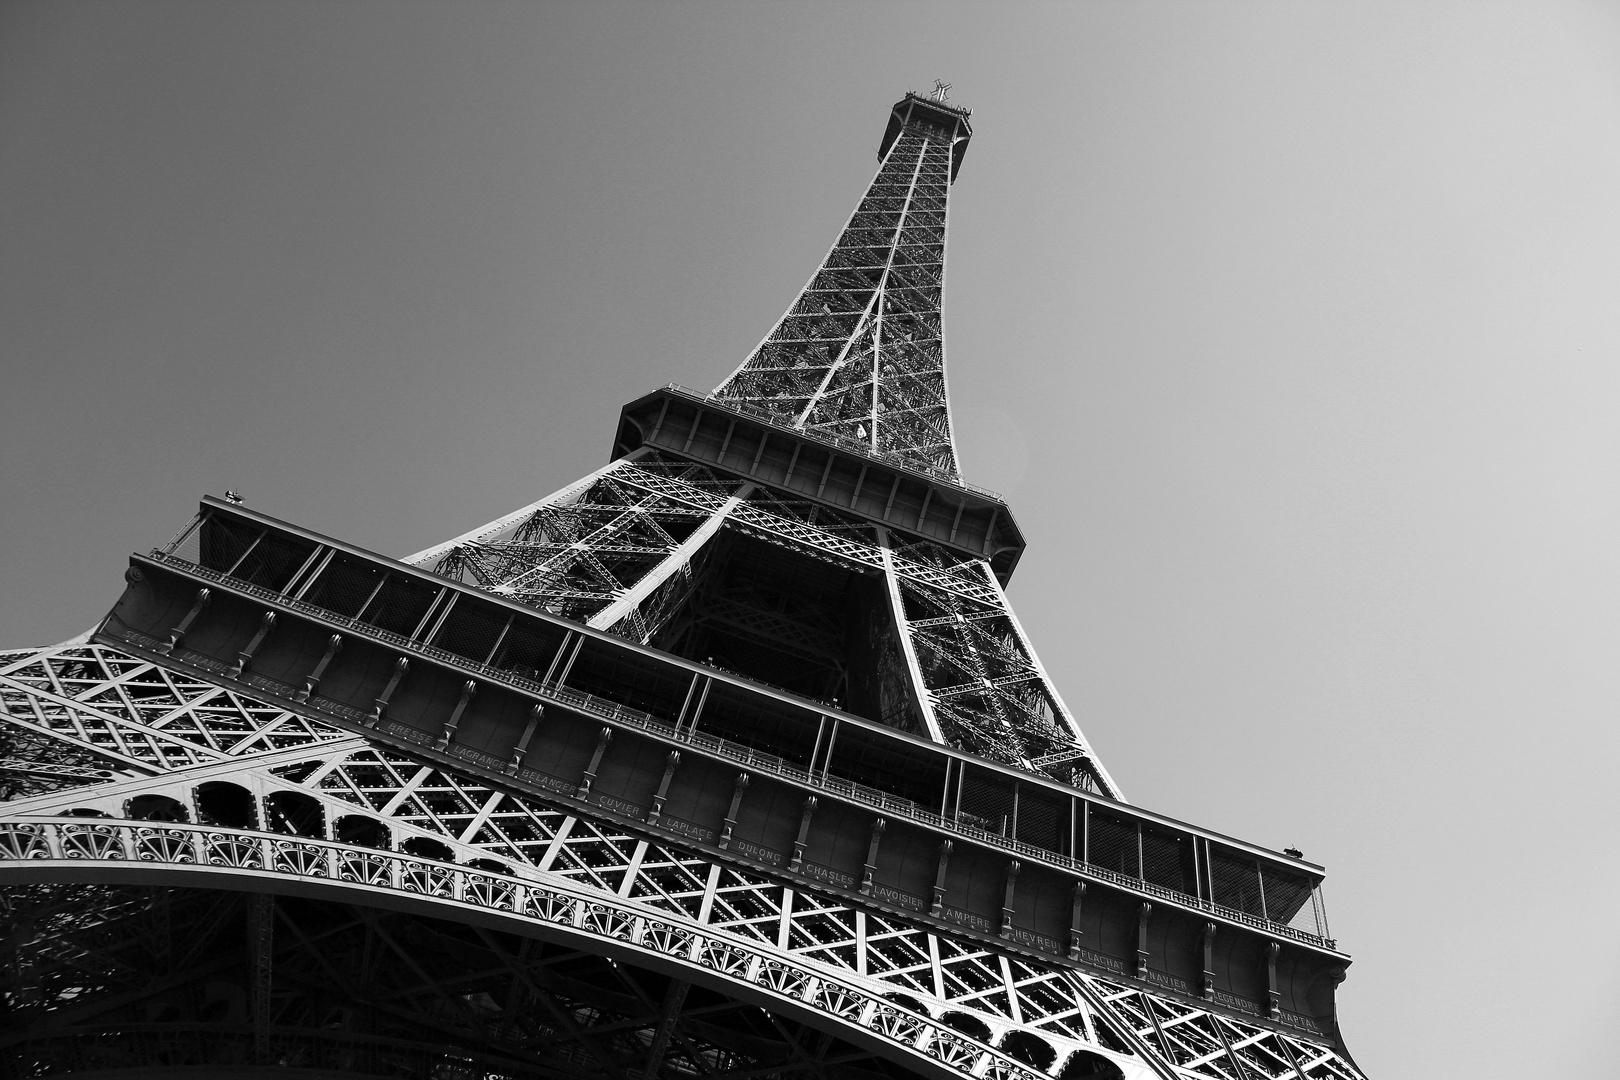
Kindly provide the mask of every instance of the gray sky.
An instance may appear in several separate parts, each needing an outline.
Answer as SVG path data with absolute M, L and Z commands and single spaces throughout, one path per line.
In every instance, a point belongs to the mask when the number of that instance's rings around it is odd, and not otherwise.
M 1616 852 L 1620 615 L 1620 10 L 1615 5 L 1462 3 L 678 4 L 144 3 L 0 3 L 0 506 L 0 646 L 46 645 L 92 625 L 119 594 L 124 557 L 168 539 L 204 493 L 240 488 L 252 507 L 397 557 L 530 501 L 604 461 L 620 404 L 670 379 L 707 390 L 743 357 L 800 288 L 871 177 L 887 106 L 906 90 L 950 79 L 978 129 L 953 197 L 947 318 L 953 395 L 966 476 L 1009 495 L 1031 544 L 1010 595 L 1059 687 L 1132 801 L 1326 862 L 1332 928 L 1357 960 L 1339 996 L 1349 1045 L 1374 1078 L 1609 1076 L 1620 995 Z

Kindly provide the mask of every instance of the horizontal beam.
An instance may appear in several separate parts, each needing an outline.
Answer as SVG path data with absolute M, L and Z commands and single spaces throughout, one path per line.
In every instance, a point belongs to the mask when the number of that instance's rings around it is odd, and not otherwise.
M 1041 775 L 998 763 L 797 695 L 612 635 L 460 582 L 448 580 L 421 569 L 234 504 L 207 497 L 200 502 L 204 509 L 303 539 L 376 563 L 381 568 L 460 595 L 456 605 L 476 604 L 500 609 L 503 621 L 507 614 L 579 635 L 636 662 L 678 672 L 683 685 L 695 675 L 705 676 L 747 695 L 803 710 L 808 714 L 835 716 L 846 731 L 858 730 L 875 742 L 889 744 L 898 755 L 951 760 L 958 769 L 963 763 L 1060 797 L 1074 797 L 1170 831 L 1199 837 L 1280 867 L 1321 879 L 1326 867 L 1137 806 L 1124 804 Z M 131 555 L 132 564 L 145 563 L 196 577 L 201 583 L 217 581 L 241 592 L 326 621 L 335 619 L 331 612 L 242 582 L 226 582 L 221 574 L 181 558 L 156 550 L 148 555 Z M 445 660 L 467 670 L 483 670 L 496 679 L 510 673 L 469 663 L 463 658 L 443 653 Z M 361 622 L 337 618 L 335 625 L 384 636 Z M 426 643 L 400 639 L 403 644 L 419 647 Z
M 776 780 L 908 820 L 914 826 L 978 846 L 1000 850 L 1112 888 L 1153 898 L 1156 903 L 1211 917 L 1247 932 L 1286 940 L 1326 954 L 1342 955 L 1320 939 L 1272 922 L 1044 848 L 927 811 L 903 799 L 820 772 L 696 731 L 696 726 L 683 732 L 645 712 L 560 685 L 541 683 L 461 658 L 425 643 L 405 640 L 339 617 L 290 599 L 259 596 L 228 580 L 215 580 L 219 598 L 209 611 L 220 610 L 228 589 L 250 600 L 276 602 L 284 613 L 277 632 L 289 632 L 295 621 L 307 622 L 314 637 L 321 640 L 333 630 L 411 654 L 413 673 L 423 666 L 451 668 L 459 679 L 470 673 L 586 719 L 650 736 L 670 748 L 681 747 L 704 756 L 768 773 Z M 425 731 L 413 738 L 409 729 L 395 735 L 386 724 L 371 728 L 371 718 L 357 707 L 334 710 L 335 704 L 315 710 L 323 720 L 385 742 L 394 742 L 418 757 L 430 753 L 424 743 L 433 733 Z M 445 761 L 507 781 L 505 766 L 511 747 L 469 756 L 443 746 Z M 261 676 L 252 676 L 247 691 L 298 711 L 320 702 L 298 703 L 289 684 L 281 694 Z M 140 635 L 118 634 L 110 622 L 103 640 L 117 640 L 122 647 L 147 652 Z M 153 659 L 158 663 L 187 664 L 188 649 Z M 465 690 L 450 719 L 451 735 L 468 705 Z M 195 591 L 181 577 L 168 591 L 181 598 Z M 168 576 L 180 567 L 152 561 L 152 573 Z M 1116 819 L 1132 816 L 1128 807 L 1108 803 Z M 218 680 L 227 667 L 218 659 L 211 665 L 221 669 L 206 676 Z M 1297 876 L 1301 869 L 1294 865 L 1277 868 Z M 472 699 L 475 710 L 489 695 L 481 694 Z M 358 645 L 339 654 L 346 658 Z M 146 637 L 153 649 L 158 639 Z

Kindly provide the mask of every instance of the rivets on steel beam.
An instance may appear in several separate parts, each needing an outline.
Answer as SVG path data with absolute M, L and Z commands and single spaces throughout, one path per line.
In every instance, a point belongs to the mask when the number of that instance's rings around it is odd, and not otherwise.
M 395 661 L 390 679 L 380 695 L 375 699 L 373 712 L 367 723 L 373 727 L 383 719 L 389 702 L 409 670 L 410 666 L 408 657 L 401 656 Z
M 295 700 L 306 703 L 317 690 L 327 668 L 342 646 L 343 641 L 340 635 L 332 634 L 329 639 L 327 649 L 322 657 L 305 681 L 305 686 L 294 694 Z
M 276 624 L 277 616 L 274 611 L 267 611 L 261 619 L 258 630 L 244 649 L 239 652 L 237 662 L 227 670 L 227 675 L 232 678 L 239 678 L 247 668 L 268 634 Z
M 734 787 L 733 795 L 728 812 L 724 820 L 721 835 L 716 846 L 722 849 L 728 848 L 735 828 L 744 793 L 749 783 L 749 776 L 745 771 L 738 774 Z
M 604 726 L 600 731 L 597 743 L 589 764 L 583 775 L 581 782 L 576 792 L 576 798 L 585 799 L 589 796 L 606 749 L 612 738 L 613 733 L 611 728 Z
M 516 775 L 522 766 L 531 741 L 539 722 L 544 716 L 544 705 L 539 702 L 531 706 L 529 718 L 523 733 L 515 746 L 511 759 L 505 770 L 510 775 Z
M 195 600 L 191 608 L 178 624 L 171 629 L 168 642 L 157 646 L 157 651 L 166 655 L 171 654 L 177 648 L 192 624 L 209 602 L 211 595 L 210 589 L 202 588 L 197 592 Z
M 455 735 L 465 711 L 477 690 L 476 682 L 469 679 L 464 683 L 457 703 L 452 713 L 435 745 L 435 749 L 441 751 L 447 750 Z
M 879 817 L 873 820 L 870 833 L 869 846 L 859 890 L 864 895 L 870 895 L 873 887 L 879 843 L 886 826 L 886 819 Z

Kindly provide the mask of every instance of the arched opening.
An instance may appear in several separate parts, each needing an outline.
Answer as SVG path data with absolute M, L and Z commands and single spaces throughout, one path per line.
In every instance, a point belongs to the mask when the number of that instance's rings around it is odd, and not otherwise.
M 925 1016 L 931 1015 L 919 999 L 907 994 L 896 992 L 892 992 L 883 995 L 884 998 L 904 1008 Z
M 231 828 L 253 828 L 256 823 L 254 799 L 250 791 L 238 785 L 222 781 L 211 781 L 199 785 L 195 790 L 195 798 L 200 822 Z
M 324 836 L 324 812 L 319 802 L 309 795 L 297 792 L 279 791 L 267 795 L 265 799 L 267 829 L 271 831 L 306 837 L 318 838 Z
M 1057 1076 L 1059 1080 L 1123 1080 L 1124 1074 L 1118 1065 L 1100 1055 L 1084 1050 L 1077 1050 L 1070 1056 Z
M 515 871 L 507 864 L 494 859 L 482 858 L 476 858 L 468 861 L 467 866 L 471 868 L 490 873 L 508 876 L 512 876 Z
M 988 1044 L 993 1040 L 990 1028 L 980 1019 L 967 1013 L 957 1012 L 948 1012 L 939 1018 L 941 1023 L 969 1037 Z
M 1098 1041 L 1106 1048 L 1119 1053 L 1134 1055 L 1134 1051 L 1122 1036 L 1105 1020 L 1100 1017 L 1094 1017 L 1094 1024 Z
M 383 823 L 373 818 L 362 815 L 345 815 L 337 819 L 334 824 L 335 837 L 341 843 L 377 849 L 388 849 L 391 845 L 391 834 L 389 828 Z
M 110 818 L 112 815 L 100 810 L 82 807 L 76 807 L 65 810 L 65 816 L 84 818 Z
M 1026 1031 L 1016 1030 L 1008 1033 L 1003 1039 L 1000 1048 L 1005 1054 L 1037 1069 L 1044 1071 L 1052 1064 L 1056 1056 L 1054 1048 L 1042 1038 Z
M 168 796 L 157 794 L 148 794 L 134 797 L 130 800 L 127 815 L 130 819 L 171 822 L 186 822 L 189 816 L 183 804 Z
M 401 844 L 401 850 L 409 854 L 422 858 L 445 862 L 454 862 L 454 853 L 447 845 L 424 837 L 410 837 Z
M 248 1008 L 247 993 L 240 985 L 220 980 L 212 980 L 205 985 L 203 997 L 196 1011 L 197 1018 L 207 1023 L 244 1024 L 248 1019 Z
M 250 894 L 189 887 L 158 889 L 135 885 L 91 888 L 119 937 L 142 945 L 122 952 L 130 982 L 112 988 L 128 1000 L 125 1014 L 93 1015 L 55 1036 L 48 1064 L 111 1061 L 151 1075 L 178 1062 L 197 1075 L 239 1076 L 257 1041 L 267 1043 L 269 1060 L 332 1067 L 307 1071 L 358 1077 L 371 1061 L 382 1061 L 398 1076 L 500 1075 L 517 1080 L 567 1080 L 568 1076 L 608 1075 L 578 1066 L 602 1053 L 599 1031 L 638 1032 L 659 1024 L 675 1049 L 651 1059 L 649 1042 L 628 1037 L 613 1043 L 620 1076 L 781 1076 L 812 1046 L 831 1080 L 971 1080 L 961 1066 L 947 1072 L 919 1050 L 871 1042 L 854 1018 L 834 1014 L 808 1001 L 773 1003 L 738 996 L 736 978 L 693 965 L 674 970 L 639 963 L 633 942 L 611 957 L 575 933 L 534 935 L 513 916 L 488 922 L 438 917 L 444 907 L 400 910 L 346 902 L 343 893 L 278 895 L 274 901 L 276 962 L 256 970 L 239 963 L 178 980 L 170 959 L 175 956 L 240 957 L 258 916 Z M 543 1058 L 536 1056 L 534 986 L 539 983 L 557 1011 L 589 1022 L 551 1033 Z M 422 984 L 454 988 L 482 1023 L 476 1028 L 447 1024 L 441 994 L 400 993 Z M 71 932 L 77 917 L 51 896 L 38 903 L 43 917 L 26 923 L 30 936 Z M 276 1024 L 254 1026 L 253 996 L 263 990 L 277 1003 Z M 390 999 L 386 1025 L 377 1024 L 377 993 Z M 648 1006 L 678 1000 L 661 1021 Z M 41 984 L 30 964 L 28 990 Z M 132 1025 L 124 1015 L 159 1018 Z

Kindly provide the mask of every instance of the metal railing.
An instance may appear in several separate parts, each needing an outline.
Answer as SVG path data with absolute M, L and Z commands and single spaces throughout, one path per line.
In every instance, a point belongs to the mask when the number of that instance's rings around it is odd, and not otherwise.
M 1005 498 L 993 490 L 968 482 L 945 470 L 875 451 L 869 446 L 858 440 L 813 429 L 799 428 L 782 415 L 751 403 L 704 393 L 671 381 L 664 389 L 695 402 L 712 405 L 746 415 L 785 432 L 812 440 L 866 459 L 881 466 L 922 474 L 932 479 L 1005 504 Z
M 914 98 L 925 104 L 959 114 L 966 118 L 971 118 L 971 109 L 951 103 L 942 99 L 936 98 L 929 94 L 911 90 L 907 90 L 907 97 Z
M 807 966 L 803 959 L 662 911 L 652 912 L 630 901 L 563 882 L 497 875 L 462 865 L 311 838 L 190 824 L 59 818 L 0 822 L 0 862 L 60 862 L 79 865 L 119 863 L 158 872 L 163 865 L 227 874 L 279 875 L 323 881 L 337 886 L 415 895 L 425 901 L 473 906 L 659 955 L 685 966 L 703 968 L 867 1032 L 890 1046 L 923 1056 L 971 1080 L 1043 1080 L 1038 1071 L 937 1021 L 928 1011 L 899 1004 L 851 980 Z
M 153 551 L 153 561 L 181 566 L 191 576 L 203 578 L 401 649 L 465 670 L 593 717 L 699 748 L 741 766 L 823 791 L 909 821 L 1027 859 L 1035 860 L 1101 882 L 1251 927 L 1271 935 L 1331 949 L 1336 948 L 1335 940 L 1140 878 L 1121 873 L 929 810 L 907 799 L 792 762 L 780 756 L 689 728 L 679 728 L 671 721 L 588 692 L 527 677 L 485 664 L 289 597 L 159 551 Z M 339 706 L 331 711 L 351 722 L 370 726 L 371 716 L 338 703 L 315 699 L 310 707 Z M 269 680 L 260 676 L 255 684 L 274 693 Z

